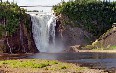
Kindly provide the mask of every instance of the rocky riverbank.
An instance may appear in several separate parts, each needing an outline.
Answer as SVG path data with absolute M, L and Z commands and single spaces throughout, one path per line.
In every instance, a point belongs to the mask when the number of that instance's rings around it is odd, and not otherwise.
M 79 52 L 87 52 L 90 53 L 88 52 L 95 53 L 93 52 L 100 53 L 116 53 L 116 50 L 80 50 L 73 48 L 63 51 L 66 52 L 76 52 L 74 53 Z
M 18 54 L 13 54 L 4 53 L 0 54 L 0 60 L 4 60 L 17 59 L 26 58 L 28 56 L 33 55 L 33 53 L 27 53 L 23 54 L 25 53 L 20 54 L 22 53 Z

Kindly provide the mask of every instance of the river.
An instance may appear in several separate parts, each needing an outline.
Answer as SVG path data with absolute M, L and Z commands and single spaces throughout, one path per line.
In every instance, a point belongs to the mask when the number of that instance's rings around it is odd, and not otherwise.
M 86 52 L 70 53 L 57 53 L 55 52 L 59 52 L 61 51 L 57 49 L 60 47 L 56 47 L 56 45 L 59 46 L 61 45 L 55 43 L 58 41 L 54 40 L 58 38 L 55 38 L 55 29 L 56 23 L 55 21 L 56 19 L 54 15 L 44 14 L 46 13 L 42 14 L 35 14 L 35 12 L 33 16 L 31 13 L 32 24 L 33 28 L 32 26 L 33 31 L 32 29 L 34 35 L 33 35 L 36 45 L 37 49 L 41 52 L 47 52 L 45 53 L 37 53 L 31 56 L 26 57 L 26 58 L 33 59 L 43 59 L 54 60 L 58 60 L 68 62 L 82 64 L 87 64 L 87 66 L 92 65 L 93 67 L 102 68 L 108 69 L 111 68 L 115 67 L 116 69 L 116 53 L 101 53 Z M 50 43 L 51 42 L 53 43 Z
M 96 67 L 99 68 L 103 68 L 107 69 L 112 68 L 116 68 L 116 53 L 95 53 L 85 52 L 81 53 L 83 52 L 79 52 L 77 53 L 37 53 L 31 56 L 29 56 L 26 58 L 33 59 L 43 59 L 54 60 L 58 60 L 74 63 L 87 64 L 87 65 L 91 64 L 91 65 Z

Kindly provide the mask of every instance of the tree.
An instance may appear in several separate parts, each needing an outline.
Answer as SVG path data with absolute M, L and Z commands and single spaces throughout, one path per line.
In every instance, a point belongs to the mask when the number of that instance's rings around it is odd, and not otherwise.
M 57 14 L 61 14 L 65 16 L 64 17 L 66 16 L 66 20 L 67 18 L 69 19 L 64 21 L 64 25 L 70 25 L 74 27 L 81 27 L 86 30 L 93 34 L 94 36 L 98 37 L 104 33 L 109 29 L 112 27 L 112 23 L 116 22 L 116 2 L 107 2 L 110 0 L 105 1 L 107 0 L 102 1 L 98 0 L 76 0 L 74 1 L 63 3 L 59 5 L 53 7 L 55 13 L 56 12 Z
M 81 3 L 85 3 L 97 1 L 98 0 L 75 0 L 75 2 Z

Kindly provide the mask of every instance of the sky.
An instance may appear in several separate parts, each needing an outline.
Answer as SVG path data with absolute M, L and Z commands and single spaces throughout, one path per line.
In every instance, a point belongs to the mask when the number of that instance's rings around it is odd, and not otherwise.
M 15 0 L 13 1 L 16 3 L 20 6 L 26 6 L 39 5 L 49 5 L 50 6 L 55 5 L 60 2 L 62 1 L 60 0 Z M 35 10 L 42 11 L 43 10 L 45 12 L 50 12 L 52 8 L 53 7 L 30 7 L 25 9 L 30 10 Z M 12 2 L 13 0 L 9 0 L 8 1 Z M 66 1 L 70 1 L 68 0 L 63 0 Z M 7 0 L 3 0 L 3 1 L 7 1 Z
M 15 4 L 16 3 L 20 6 L 25 6 L 38 5 L 51 5 L 49 6 L 55 5 L 61 2 L 61 0 L 14 0 Z M 52 7 L 30 7 L 25 9 L 30 10 L 35 10 L 47 12 L 50 12 Z M 13 0 L 9 0 L 7 1 L 13 2 Z M 116 1 L 116 0 L 110 0 L 112 1 Z M 68 0 L 63 0 L 66 1 L 70 1 Z M 4 0 L 2 1 L 6 1 L 8 0 Z

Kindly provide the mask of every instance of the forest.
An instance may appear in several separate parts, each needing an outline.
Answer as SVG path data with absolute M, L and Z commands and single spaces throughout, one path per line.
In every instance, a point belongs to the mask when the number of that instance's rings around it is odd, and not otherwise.
M 116 1 L 112 2 L 108 1 L 88 0 L 74 0 L 76 1 L 63 2 L 58 4 L 53 7 L 53 10 L 56 12 L 54 13 L 61 14 L 69 19 L 70 20 L 64 20 L 64 25 L 71 25 L 73 27 L 79 27 L 83 28 L 83 29 L 88 31 L 94 35 L 94 36 L 99 37 L 109 29 L 113 26 L 111 25 L 116 22 Z
M 27 17 L 27 14 L 25 12 L 26 10 L 22 8 L 20 8 L 16 3 L 15 5 L 12 1 L 12 3 L 8 2 L 0 2 L 0 37 L 2 38 L 4 36 L 4 32 L 8 32 L 8 34 L 9 36 L 16 32 L 17 28 L 19 27 L 19 23 L 22 21 L 22 19 Z M 23 20 L 25 23 L 26 24 L 27 23 L 26 20 Z

